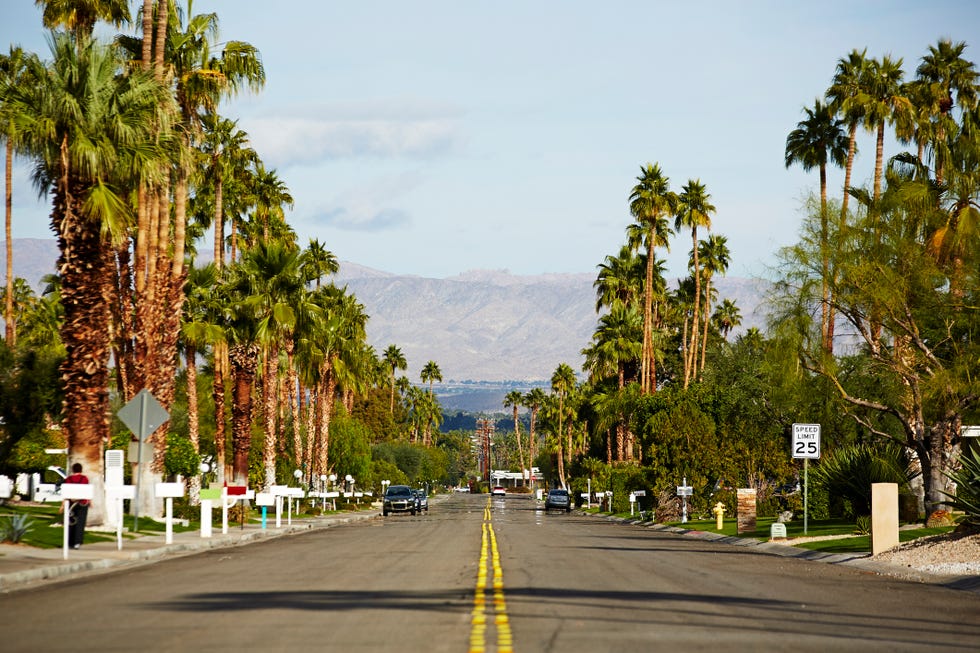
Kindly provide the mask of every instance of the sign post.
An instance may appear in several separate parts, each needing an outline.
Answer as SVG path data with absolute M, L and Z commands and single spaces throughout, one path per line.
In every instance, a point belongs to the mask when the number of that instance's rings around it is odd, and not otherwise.
M 807 424 L 793 423 L 792 428 L 792 442 L 791 449 L 793 459 L 804 459 L 804 481 L 803 485 L 804 497 L 804 536 L 808 531 L 808 459 L 820 459 L 820 446 L 821 424 Z
M 134 533 L 138 531 L 140 486 L 143 446 L 144 441 L 160 426 L 170 418 L 169 413 L 145 387 L 132 399 L 119 410 L 117 414 L 120 419 L 138 438 L 138 445 L 134 508 Z
M 682 523 L 686 523 L 688 521 L 687 514 L 687 498 L 693 495 L 693 487 L 687 485 L 686 476 L 683 479 L 683 483 L 681 486 L 677 486 L 677 496 L 682 497 Z

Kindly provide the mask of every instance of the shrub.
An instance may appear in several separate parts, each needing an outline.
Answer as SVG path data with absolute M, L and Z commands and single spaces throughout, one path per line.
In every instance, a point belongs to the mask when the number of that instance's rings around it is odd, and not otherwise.
M 859 515 L 856 520 L 856 533 L 860 535 L 868 535 L 871 531 L 871 517 L 866 515 Z
M 19 543 L 24 536 L 33 528 L 34 523 L 27 514 L 17 514 L 6 518 L 0 523 L 0 541 L 15 543 Z
M 964 512 L 963 524 L 968 528 L 980 531 L 980 449 L 973 449 L 962 452 L 958 458 L 959 469 L 946 475 L 957 485 L 955 495 L 946 494 L 949 498 L 945 503 L 953 508 Z
M 871 485 L 875 483 L 898 483 L 900 491 L 907 488 L 909 481 L 914 474 L 900 447 L 887 443 L 878 445 L 855 445 L 841 447 L 830 452 L 811 473 L 811 477 L 819 483 L 833 498 L 845 500 L 851 504 L 855 515 L 869 515 L 871 511 Z

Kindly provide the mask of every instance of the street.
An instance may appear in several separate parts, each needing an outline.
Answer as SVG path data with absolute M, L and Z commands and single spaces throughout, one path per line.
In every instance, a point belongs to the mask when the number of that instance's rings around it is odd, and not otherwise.
M 452 495 L 433 499 L 428 515 L 397 515 L 238 547 L 169 559 L 133 569 L 59 583 L 0 596 L 3 651 L 335 651 L 558 652 L 715 650 L 894 651 L 975 650 L 980 637 L 980 595 L 878 576 L 855 568 L 783 558 L 736 546 L 703 541 L 573 513 L 545 512 L 529 496 Z

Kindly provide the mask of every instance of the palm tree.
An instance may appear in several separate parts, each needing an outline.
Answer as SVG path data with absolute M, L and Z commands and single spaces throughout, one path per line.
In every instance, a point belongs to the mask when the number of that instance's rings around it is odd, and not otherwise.
M 12 227 L 12 173 L 14 152 L 17 146 L 17 138 L 13 116 L 7 115 L 2 89 L 16 87 L 29 82 L 24 79 L 26 55 L 20 47 L 10 46 L 9 55 L 0 55 L 0 137 L 5 143 L 5 236 L 6 258 L 6 297 L 4 306 L 5 340 L 8 346 L 13 347 L 16 343 L 16 323 L 14 317 L 14 289 Z
M 728 336 L 733 329 L 741 324 L 741 315 L 739 310 L 734 301 L 725 298 L 716 309 L 713 318 L 718 326 L 719 330 L 726 341 Z
M 390 373 L 390 414 L 393 415 L 395 390 L 396 388 L 395 377 L 397 370 L 407 370 L 407 360 L 401 350 L 396 345 L 392 344 L 387 347 L 383 354 L 383 359 L 387 368 Z
M 336 274 L 340 268 L 339 263 L 335 255 L 316 239 L 312 237 L 303 255 L 303 266 L 306 279 L 315 281 L 315 287 L 320 288 L 322 279 L 325 275 Z
M 259 243 L 244 253 L 240 271 L 248 278 L 249 294 L 245 299 L 256 322 L 257 342 L 261 345 L 264 362 L 263 377 L 264 418 L 266 439 L 263 454 L 266 489 L 276 484 L 276 457 L 278 441 L 275 418 L 277 411 L 277 386 L 280 348 L 284 342 L 291 342 L 299 320 L 311 321 L 320 308 L 312 302 L 305 288 L 305 279 L 301 272 L 301 255 L 294 245 L 277 241 Z
M 701 351 L 700 374 L 703 374 L 707 345 L 711 308 L 712 291 L 711 282 L 713 275 L 717 273 L 723 275 L 727 272 L 730 261 L 730 252 L 727 245 L 727 238 L 720 235 L 711 235 L 709 238 L 699 244 L 700 258 L 703 265 L 703 273 L 705 281 L 704 302 L 704 319 Z
M 517 445 L 521 473 L 525 469 L 523 449 L 520 433 L 518 414 L 519 409 L 523 404 L 523 394 L 518 390 L 512 390 L 504 396 L 504 406 L 512 408 L 515 438 Z
M 436 381 L 442 382 L 443 379 L 441 370 L 435 361 L 429 360 L 420 372 L 421 381 L 424 383 L 428 382 L 429 386 L 429 391 L 430 398 L 434 399 L 433 382 Z M 431 422 L 426 425 L 425 435 L 423 444 L 427 446 L 431 443 Z
M 658 164 L 641 166 L 641 175 L 637 177 L 637 183 L 633 188 L 630 195 L 630 209 L 633 216 L 645 231 L 643 240 L 646 250 L 646 272 L 644 290 L 644 305 L 643 314 L 644 320 L 642 353 L 641 358 L 641 390 L 646 394 L 656 391 L 655 357 L 653 349 L 653 312 L 655 247 L 668 247 L 668 240 L 671 233 L 665 217 L 675 213 L 677 206 L 677 196 L 669 190 L 669 180 L 662 172 Z M 634 240 L 635 246 L 639 246 L 639 242 Z
M 827 211 L 827 163 L 842 166 L 847 161 L 848 142 L 842 128 L 843 121 L 835 117 L 830 107 L 816 100 L 812 109 L 804 107 L 806 119 L 798 123 L 797 127 L 786 137 L 785 164 L 787 168 L 798 162 L 807 172 L 815 167 L 819 169 L 820 189 L 820 213 L 821 227 L 820 244 L 822 255 L 823 283 L 823 296 L 821 328 L 825 351 L 832 353 L 832 342 L 829 338 L 829 307 L 831 303 L 829 295 L 830 280 L 829 261 L 829 229 Z
M 866 57 L 866 50 L 860 51 L 854 50 L 845 58 L 839 58 L 833 80 L 825 95 L 830 103 L 830 109 L 836 114 L 841 116 L 848 129 L 848 148 L 846 160 L 840 226 L 842 230 L 846 222 L 853 164 L 856 153 L 856 133 L 864 114 L 865 108 L 860 98 L 864 94 L 867 80 L 868 61 Z
M 977 106 L 979 76 L 973 63 L 962 58 L 966 47 L 966 42 L 955 43 L 947 39 L 942 39 L 934 46 L 930 46 L 928 55 L 923 56 L 916 72 L 919 79 L 929 85 L 936 98 L 934 139 L 935 173 L 936 180 L 939 185 L 944 184 L 946 161 L 950 153 L 947 137 L 955 128 L 950 119 L 953 108 L 958 105 L 964 110 L 970 110 Z
M 203 352 L 209 344 L 221 338 L 220 328 L 209 319 L 212 289 L 218 281 L 217 269 L 212 263 L 200 268 L 190 267 L 185 292 L 187 298 L 184 304 L 181 326 L 181 338 L 185 356 L 188 414 L 188 437 L 195 451 L 199 453 L 199 418 L 197 388 L 197 355 Z M 189 495 L 192 506 L 199 503 L 200 477 L 194 474 L 189 480 Z
M 604 308 L 608 308 L 618 302 L 628 306 L 636 306 L 643 293 L 643 282 L 646 265 L 645 254 L 637 255 L 629 245 L 624 245 L 617 256 L 607 255 L 602 263 L 597 266 L 599 271 L 593 286 L 596 290 L 596 308 L 597 312 Z
M 100 21 L 108 22 L 118 28 L 130 22 L 130 14 L 127 0 L 35 0 L 35 5 L 43 8 L 42 19 L 44 27 L 52 30 L 62 26 L 72 33 L 79 52 L 90 42 L 96 24 Z
M 534 387 L 525 394 L 524 401 L 524 405 L 528 407 L 530 412 L 529 425 L 529 454 L 530 466 L 533 467 L 537 448 L 537 440 L 535 434 L 535 428 L 538 411 L 545 402 L 546 394 L 540 387 Z
M 675 229 L 679 231 L 682 227 L 689 228 L 692 234 L 692 254 L 695 289 L 690 344 L 690 351 L 685 353 L 685 373 L 684 388 L 694 376 L 697 361 L 697 354 L 699 338 L 699 313 L 701 294 L 698 242 L 697 234 L 698 228 L 702 227 L 711 230 L 711 214 L 715 212 L 715 208 L 710 202 L 711 196 L 707 193 L 706 188 L 699 180 L 690 180 L 683 188 L 678 200 L 675 218 Z
M 562 438 L 566 436 L 564 429 L 565 402 L 575 388 L 575 373 L 569 365 L 561 363 L 553 373 L 551 379 L 552 392 L 557 398 L 558 403 L 557 412 L 557 431 L 556 435 L 559 443 L 559 476 L 562 486 L 567 488 L 562 451 L 563 447 L 570 463 L 572 449 L 570 424 L 567 433 L 567 447 L 563 443 Z
M 108 441 L 108 365 L 110 312 L 105 300 L 111 286 L 113 240 L 122 241 L 130 214 L 128 201 L 114 190 L 160 176 L 169 157 L 160 144 L 160 127 L 170 124 L 169 95 L 166 88 L 138 70 L 123 75 L 123 65 L 111 48 L 92 42 L 79 49 L 71 35 L 55 34 L 51 38 L 53 61 L 48 67 L 33 58 L 27 62 L 27 74 L 38 83 L 5 89 L 4 97 L 25 151 L 38 162 L 36 181 L 44 190 L 53 190 L 52 228 L 59 240 L 62 303 L 65 313 L 61 336 L 68 353 L 63 365 L 66 404 L 65 427 L 73 457 L 90 470 L 102 469 L 102 445 Z M 98 500 L 90 516 L 96 524 L 104 517 Z M 94 473 L 97 484 L 101 484 L 100 474 Z
M 911 102 L 902 93 L 902 58 L 895 60 L 887 55 L 880 60 L 874 59 L 870 60 L 866 75 L 865 89 L 858 99 L 863 105 L 863 122 L 868 130 L 876 132 L 876 153 L 873 192 L 873 198 L 875 202 L 880 198 L 883 173 L 883 157 L 885 124 L 892 123 L 911 112 Z

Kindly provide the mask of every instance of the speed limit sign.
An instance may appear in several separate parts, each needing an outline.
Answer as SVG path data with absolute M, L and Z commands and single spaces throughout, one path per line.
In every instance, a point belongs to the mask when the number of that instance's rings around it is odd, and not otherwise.
M 802 424 L 794 423 L 792 426 L 792 457 L 795 459 L 820 459 L 820 436 L 821 426 L 818 424 Z

